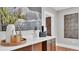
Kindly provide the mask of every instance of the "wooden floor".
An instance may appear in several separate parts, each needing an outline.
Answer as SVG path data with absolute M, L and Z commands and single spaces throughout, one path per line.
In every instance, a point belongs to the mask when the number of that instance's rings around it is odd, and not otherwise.
M 51 44 L 47 46 L 47 51 L 56 51 L 56 47 L 55 44 Z
M 79 51 L 74 49 L 62 47 L 58 46 L 56 46 L 56 51 Z

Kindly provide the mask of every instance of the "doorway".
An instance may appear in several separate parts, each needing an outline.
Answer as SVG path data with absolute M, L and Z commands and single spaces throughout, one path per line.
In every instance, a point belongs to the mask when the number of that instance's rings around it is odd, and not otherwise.
M 46 22 L 47 32 L 47 36 L 51 36 L 51 17 L 46 17 Z

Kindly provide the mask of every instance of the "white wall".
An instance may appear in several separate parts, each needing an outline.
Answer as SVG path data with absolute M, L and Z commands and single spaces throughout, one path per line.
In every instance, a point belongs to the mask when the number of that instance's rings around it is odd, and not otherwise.
M 56 15 L 56 11 L 50 7 L 42 7 L 42 25 L 46 27 L 46 15 L 47 17 L 46 12 L 50 14 L 52 14 L 52 15 L 53 19 L 52 17 L 51 27 L 52 25 L 51 29 L 52 35 L 57 36 L 57 24 Z
M 57 32 L 57 43 L 66 44 L 66 45 L 79 46 L 79 38 L 78 40 L 76 39 L 70 39 L 64 38 L 64 15 L 69 14 L 75 13 L 79 13 L 79 7 L 72 7 L 74 8 L 70 8 L 57 12 L 57 29 L 58 27 Z

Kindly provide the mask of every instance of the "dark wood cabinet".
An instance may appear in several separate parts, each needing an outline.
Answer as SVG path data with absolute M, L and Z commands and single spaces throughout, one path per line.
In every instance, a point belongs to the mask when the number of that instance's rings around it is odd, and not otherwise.
M 48 41 L 44 41 L 42 42 L 28 46 L 24 47 L 23 47 L 12 51 L 55 51 L 55 43 L 51 42 L 49 45 L 47 42 Z M 49 41 L 50 41 L 50 40 L 49 39 Z M 52 40 L 51 39 L 51 41 L 52 41 Z
M 42 42 L 40 43 L 34 44 L 33 47 L 33 51 L 42 51 Z
M 45 42 L 42 42 L 32 45 L 24 47 L 14 50 L 15 51 L 47 51 L 47 46 L 46 42 L 48 41 L 43 41 Z
M 43 41 L 45 42 L 42 42 L 42 51 L 47 51 L 47 41 Z
M 42 43 L 43 42 L 32 45 L 24 47 L 14 50 L 15 51 L 42 51 Z

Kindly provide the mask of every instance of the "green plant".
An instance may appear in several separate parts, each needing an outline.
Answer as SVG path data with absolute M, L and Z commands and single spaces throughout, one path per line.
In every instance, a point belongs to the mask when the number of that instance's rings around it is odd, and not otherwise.
M 7 7 L 2 7 L 1 9 L 0 7 L 0 11 L 1 19 L 3 24 L 14 24 L 17 19 L 20 18 L 24 19 L 24 17 L 25 16 L 21 15 L 21 10 L 18 11 L 18 12 L 11 14 L 8 9 Z
M 25 16 L 20 13 L 22 13 L 21 9 L 17 9 L 19 10 L 14 13 L 14 14 L 17 18 L 21 19 L 25 19 Z

